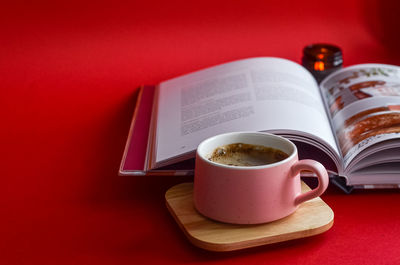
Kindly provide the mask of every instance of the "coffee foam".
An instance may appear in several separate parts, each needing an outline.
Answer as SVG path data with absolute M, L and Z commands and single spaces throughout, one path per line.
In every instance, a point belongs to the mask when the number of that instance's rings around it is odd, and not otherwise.
M 270 164 L 278 162 L 287 158 L 288 154 L 278 149 L 263 146 L 259 145 L 246 144 L 242 143 L 235 143 L 227 145 L 216 148 L 208 160 L 221 164 L 233 166 L 257 166 Z

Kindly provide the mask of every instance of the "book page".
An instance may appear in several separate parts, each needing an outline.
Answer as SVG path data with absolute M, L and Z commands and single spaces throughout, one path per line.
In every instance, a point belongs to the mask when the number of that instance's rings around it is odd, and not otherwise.
M 229 63 L 210 68 L 180 77 L 161 83 L 159 87 L 158 123 L 156 136 L 157 140 L 157 147 L 156 162 L 163 161 L 193 151 L 202 140 L 217 134 L 234 131 L 264 131 L 304 135 L 324 143 L 334 153 L 338 153 L 337 148 L 323 104 L 317 84 L 310 73 L 301 66 L 288 60 L 276 58 L 254 58 Z
M 356 157 L 364 150 L 376 144 L 394 139 L 400 139 L 400 67 L 380 64 L 364 64 L 346 68 L 334 73 L 321 83 L 321 91 L 327 105 L 339 146 L 341 152 L 344 158 L 344 165 L 349 166 Z

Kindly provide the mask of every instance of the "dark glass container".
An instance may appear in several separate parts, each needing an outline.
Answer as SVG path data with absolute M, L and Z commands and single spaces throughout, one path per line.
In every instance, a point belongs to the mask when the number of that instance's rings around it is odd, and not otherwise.
M 311 72 L 319 84 L 326 76 L 327 76 L 333 72 L 338 70 L 342 67 L 343 63 L 342 50 L 337 46 L 329 44 L 313 44 L 306 46 L 303 50 L 302 65 Z

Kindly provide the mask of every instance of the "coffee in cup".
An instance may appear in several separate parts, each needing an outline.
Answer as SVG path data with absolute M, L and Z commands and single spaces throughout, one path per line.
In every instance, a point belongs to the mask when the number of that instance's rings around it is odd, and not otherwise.
M 195 208 L 203 215 L 217 221 L 238 224 L 256 224 L 274 221 L 292 214 L 304 202 L 321 195 L 328 186 L 329 180 L 327 172 L 323 165 L 316 161 L 307 159 L 302 161 L 298 159 L 297 147 L 287 139 L 273 134 L 257 132 L 235 132 L 219 135 L 206 139 L 198 146 L 196 154 L 193 198 Z M 318 187 L 301 194 L 300 170 L 313 171 L 319 182 Z M 263 153 L 278 154 L 278 159 L 272 161 L 262 159 Z M 248 154 L 254 152 L 257 162 L 253 164 L 253 157 L 247 160 Z
M 288 154 L 278 149 L 261 145 L 248 144 L 244 143 L 234 143 L 218 147 L 214 150 L 209 159 L 211 161 L 221 164 L 233 166 L 257 166 L 270 164 L 278 162 L 287 158 Z

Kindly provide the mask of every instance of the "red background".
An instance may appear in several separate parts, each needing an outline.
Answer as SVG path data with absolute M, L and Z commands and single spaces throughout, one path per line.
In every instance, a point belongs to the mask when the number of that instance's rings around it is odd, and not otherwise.
M 195 70 L 236 59 L 258 56 L 277 56 L 300 62 L 302 46 L 315 42 L 329 42 L 343 47 L 345 65 L 368 62 L 400 64 L 398 31 L 400 7 L 397 1 L 256 1 L 210 1 L 38 1 L 2 3 L 0 11 L 0 109 L 2 126 L 0 132 L 1 153 L 0 162 L 0 264 L 177 264 L 181 263 L 240 264 L 399 264 L 400 230 L 399 191 L 359 191 L 347 196 L 332 186 L 322 197 L 335 212 L 335 223 L 331 230 L 315 237 L 230 253 L 212 253 L 191 246 L 166 209 L 164 202 L 165 191 L 172 186 L 189 179 L 182 177 L 120 177 L 117 173 L 135 103 L 136 87 L 143 84 L 152 84 Z

